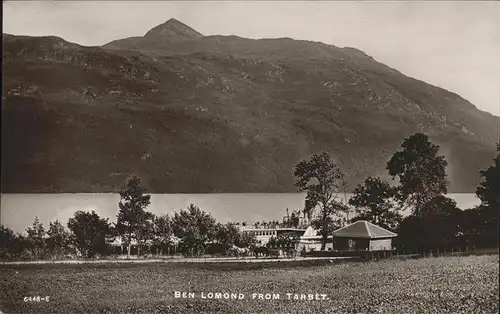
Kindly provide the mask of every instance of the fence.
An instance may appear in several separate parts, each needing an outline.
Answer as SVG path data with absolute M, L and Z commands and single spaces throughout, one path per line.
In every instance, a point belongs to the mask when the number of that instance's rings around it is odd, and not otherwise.
M 430 251 L 423 250 L 416 252 L 407 252 L 395 250 L 371 251 L 316 251 L 306 252 L 303 256 L 310 257 L 359 257 L 365 260 L 376 260 L 392 258 L 398 258 L 402 259 L 411 258 L 437 257 L 446 256 L 457 256 L 480 255 L 490 255 L 499 254 L 499 247 L 495 248 L 471 248 L 459 249 L 461 248 L 453 249 L 442 249 L 428 250 Z

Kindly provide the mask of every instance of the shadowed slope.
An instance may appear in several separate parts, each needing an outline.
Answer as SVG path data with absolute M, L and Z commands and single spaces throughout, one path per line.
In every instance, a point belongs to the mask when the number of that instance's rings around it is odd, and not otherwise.
M 290 39 L 270 39 L 254 40 L 231 36 L 204 36 L 177 21 L 169 21 L 140 37 L 116 41 L 102 47 L 83 47 L 55 37 L 32 37 L 4 35 L 3 67 L 2 192 L 110 192 L 118 190 L 130 174 L 135 173 L 156 193 L 201 192 L 294 192 L 293 165 L 314 153 L 326 150 L 332 152 L 349 174 L 352 187 L 369 175 L 385 175 L 385 163 L 404 138 L 414 132 L 424 132 L 440 145 L 450 164 L 448 171 L 452 192 L 473 192 L 479 180 L 478 170 L 490 164 L 495 152 L 496 132 L 499 118 L 481 111 L 457 95 L 405 76 L 397 71 L 377 62 L 359 50 Z M 151 40 L 160 36 L 169 40 Z

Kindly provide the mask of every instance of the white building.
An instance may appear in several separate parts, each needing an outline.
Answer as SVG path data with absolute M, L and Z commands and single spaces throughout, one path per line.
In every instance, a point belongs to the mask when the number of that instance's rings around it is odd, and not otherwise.
M 297 248 L 297 251 L 300 252 L 304 250 L 307 252 L 312 251 L 320 251 L 322 243 L 322 236 L 317 233 L 319 232 L 311 226 L 309 226 L 300 238 Z M 327 242 L 325 248 L 327 250 L 333 250 L 333 240 L 331 235 L 327 237 Z
M 304 233 L 305 229 L 291 228 L 282 228 L 276 227 L 278 228 L 242 228 L 242 232 L 250 234 L 255 235 L 257 242 L 263 245 L 267 244 L 271 237 L 286 236 L 300 236 Z

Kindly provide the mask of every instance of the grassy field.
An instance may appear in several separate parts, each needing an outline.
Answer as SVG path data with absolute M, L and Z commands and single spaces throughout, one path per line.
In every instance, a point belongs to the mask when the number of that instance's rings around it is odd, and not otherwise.
M 498 255 L 488 256 L 446 257 L 409 260 L 388 260 L 376 262 L 348 262 L 337 264 L 326 261 L 315 261 L 291 263 L 231 264 L 197 264 L 191 263 L 51 265 L 0 265 L 1 312 L 7 313 L 218 313 L 499 313 Z M 203 299 L 201 295 L 208 297 L 210 292 L 226 292 L 244 295 L 244 299 Z M 279 299 L 261 300 L 252 298 L 254 293 L 279 295 Z M 23 297 L 49 296 L 49 301 L 24 302 Z M 194 298 L 175 298 L 175 291 L 194 293 Z M 306 300 L 295 300 L 295 294 L 306 294 Z M 321 300 L 308 300 L 308 293 Z

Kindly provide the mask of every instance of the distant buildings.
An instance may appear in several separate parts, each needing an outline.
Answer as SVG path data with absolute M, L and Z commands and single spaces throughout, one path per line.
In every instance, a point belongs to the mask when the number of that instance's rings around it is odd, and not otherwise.
M 328 236 L 325 250 L 342 252 L 349 251 L 381 251 L 392 250 L 392 241 L 397 235 L 397 234 L 364 220 L 360 220 L 337 230 Z M 278 225 L 273 225 L 269 227 L 261 226 L 255 229 L 255 225 L 250 226 L 245 226 L 239 225 L 241 232 L 255 236 L 257 242 L 261 245 L 266 245 L 271 238 L 281 238 L 279 237 L 299 239 L 295 247 L 298 252 L 304 251 L 308 252 L 313 251 L 321 251 L 322 237 L 311 225 L 305 228 L 281 227 Z M 108 239 L 107 243 L 114 248 L 115 254 L 123 254 L 127 252 L 127 248 L 121 237 L 117 236 Z M 177 252 L 177 247 L 181 241 L 178 237 L 172 236 L 169 242 L 173 248 L 173 252 L 168 249 L 169 254 Z M 131 245 L 133 253 L 137 252 L 137 242 L 133 239 Z M 151 239 L 145 245 L 153 245 Z
M 272 228 L 246 228 L 244 227 L 240 230 L 244 233 L 255 235 L 257 242 L 262 245 L 266 245 L 271 237 L 275 237 L 276 238 L 280 236 L 299 237 L 303 235 L 306 229 L 296 228 L 284 228 L 280 227 Z

